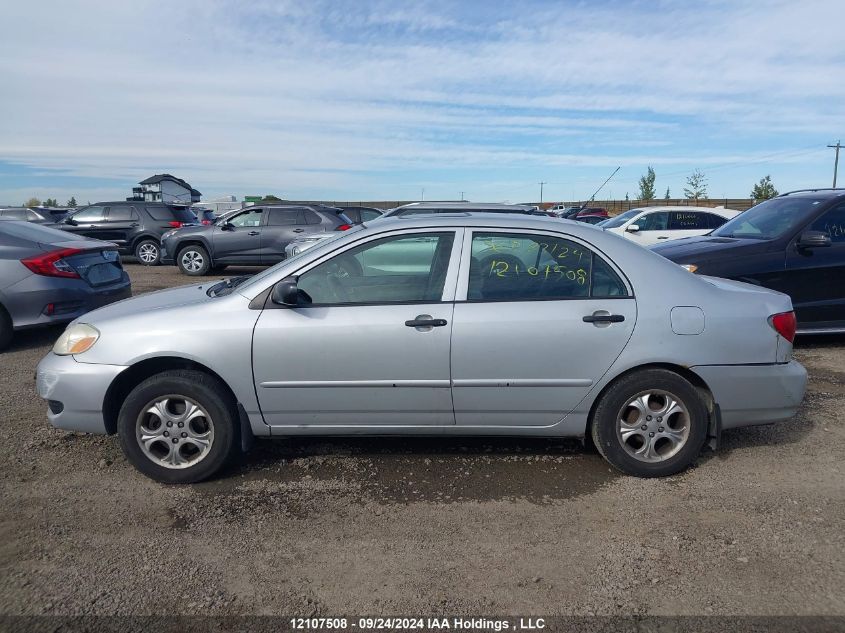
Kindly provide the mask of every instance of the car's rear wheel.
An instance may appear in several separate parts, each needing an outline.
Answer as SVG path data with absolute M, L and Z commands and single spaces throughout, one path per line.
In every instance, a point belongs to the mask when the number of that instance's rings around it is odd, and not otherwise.
M 207 251 L 203 246 L 197 245 L 188 245 L 181 249 L 177 256 L 177 264 L 180 270 L 185 274 L 193 276 L 201 276 L 207 274 L 211 267 L 211 262 Z
M 237 413 L 234 402 L 225 395 L 227 390 L 219 380 L 202 372 L 190 370 L 172 370 L 157 374 L 140 383 L 126 398 L 118 416 L 118 432 L 123 453 L 137 469 L 152 479 L 164 483 L 191 483 L 207 479 L 230 461 L 237 451 Z
M 12 321 L 8 313 L 2 305 L 0 305 L 0 351 L 8 347 L 12 340 L 13 336 L 13 326 Z
M 595 410 L 592 422 L 592 440 L 602 456 L 616 468 L 628 474 L 643 477 L 656 477 L 674 474 L 686 468 L 695 461 L 706 439 L 708 423 L 708 411 L 703 398 L 695 386 L 676 373 L 662 369 L 651 369 L 632 373 L 615 382 L 602 396 Z
M 161 251 L 159 243 L 150 239 L 145 239 L 138 242 L 135 247 L 134 252 L 136 258 L 140 264 L 147 266 L 155 266 L 159 264 L 161 255 Z

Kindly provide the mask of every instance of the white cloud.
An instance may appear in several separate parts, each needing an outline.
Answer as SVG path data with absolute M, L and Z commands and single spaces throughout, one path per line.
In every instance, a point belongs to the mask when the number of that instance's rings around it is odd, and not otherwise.
M 536 4 L 493 14 L 487 4 L 435 4 L 276 2 L 256 3 L 146 1 L 134 3 L 14 3 L 4 8 L 4 23 L 12 25 L 0 43 L 0 80 L 10 98 L 0 99 L 0 160 L 42 168 L 65 169 L 70 176 L 125 179 L 128 186 L 152 172 L 171 171 L 189 178 L 200 190 L 237 191 L 283 187 L 286 191 L 387 194 L 372 187 L 414 188 L 431 178 L 430 170 L 454 167 L 483 187 L 483 170 L 662 165 L 681 167 L 759 160 L 758 144 L 786 143 L 786 148 L 804 147 L 838 133 L 845 123 L 844 45 L 839 33 L 845 6 L 837 1 L 726 3 L 663 2 L 652 5 Z

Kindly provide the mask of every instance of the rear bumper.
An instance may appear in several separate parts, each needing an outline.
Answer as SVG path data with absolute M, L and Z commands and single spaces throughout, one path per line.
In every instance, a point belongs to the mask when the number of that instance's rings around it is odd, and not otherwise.
M 721 411 L 723 429 L 770 423 L 788 419 L 795 415 L 803 399 L 807 381 L 807 372 L 801 364 L 793 360 L 785 364 L 759 365 L 696 366 L 689 368 L 703 379 L 710 389 Z
M 102 408 L 107 390 L 117 375 L 126 369 L 126 366 L 80 363 L 71 356 L 60 356 L 50 352 L 40 362 L 36 371 L 36 389 L 39 396 L 49 401 L 48 412 L 48 419 L 52 425 L 60 429 L 103 434 L 107 433 Z
M 93 287 L 81 279 L 56 278 L 37 275 L 30 275 L 5 291 L 6 298 L 5 305 L 11 315 L 14 329 L 21 329 L 68 322 L 95 309 L 132 296 L 131 283 L 125 270 L 120 281 L 103 287 Z M 53 314 L 46 314 L 47 304 L 53 304 L 55 309 Z

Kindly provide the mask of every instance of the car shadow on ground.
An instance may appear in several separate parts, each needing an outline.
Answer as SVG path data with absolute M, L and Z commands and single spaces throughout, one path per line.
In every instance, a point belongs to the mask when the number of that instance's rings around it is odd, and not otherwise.
M 8 355 L 15 352 L 21 352 L 30 351 L 35 349 L 42 348 L 46 354 L 63 331 L 66 325 L 62 324 L 45 327 L 21 330 L 15 331 L 13 337 L 11 344 L 4 350 L 0 354 Z

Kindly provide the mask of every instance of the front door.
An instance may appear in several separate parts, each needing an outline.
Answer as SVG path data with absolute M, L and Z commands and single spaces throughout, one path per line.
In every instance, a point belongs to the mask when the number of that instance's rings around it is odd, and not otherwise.
M 78 235 L 99 239 L 104 229 L 104 219 L 105 211 L 104 207 L 95 205 L 86 207 L 69 216 L 62 223 L 62 229 Z
M 644 246 L 660 243 L 665 240 L 671 239 L 672 233 L 669 229 L 669 212 L 665 211 L 651 212 L 639 217 L 633 224 L 638 225 L 638 231 L 634 232 L 627 232 L 626 237 Z
M 513 427 L 551 426 L 575 409 L 620 355 L 632 333 L 637 316 L 636 303 L 619 274 L 603 259 L 584 244 L 548 234 L 484 230 L 472 233 L 468 271 L 462 271 L 453 318 L 452 347 L 453 398 L 457 425 Z
M 268 304 L 257 321 L 253 341 L 253 363 L 256 392 L 265 421 L 272 427 L 319 426 L 328 429 L 349 426 L 387 428 L 454 424 L 450 382 L 450 345 L 456 272 L 462 230 L 419 230 L 372 238 L 311 264 L 299 275 L 298 286 L 311 301 L 295 308 Z
M 262 208 L 252 208 L 230 218 L 224 225 L 215 226 L 212 236 L 213 244 L 213 252 L 212 256 L 215 262 L 223 263 L 248 264 L 260 264 L 260 239 L 262 228 Z
M 845 319 L 845 204 L 841 204 L 826 212 L 804 229 L 828 233 L 831 239 L 831 246 L 809 249 L 800 249 L 796 246 L 800 233 L 787 247 L 785 272 L 782 278 L 781 287 L 771 286 L 791 296 L 800 328 L 811 327 L 841 327 Z

